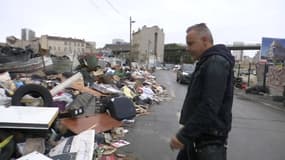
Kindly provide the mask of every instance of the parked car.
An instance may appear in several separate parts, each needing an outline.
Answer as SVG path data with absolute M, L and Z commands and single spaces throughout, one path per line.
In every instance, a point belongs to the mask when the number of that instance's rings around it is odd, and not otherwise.
M 178 64 L 174 66 L 173 71 L 178 71 L 181 67 L 182 66 Z
M 192 64 L 182 64 L 180 69 L 178 69 L 177 74 L 176 80 L 177 82 L 182 84 L 183 83 L 189 83 L 190 81 L 191 76 L 194 71 L 195 66 Z
M 164 70 L 172 70 L 174 68 L 174 64 L 165 64 L 164 66 Z

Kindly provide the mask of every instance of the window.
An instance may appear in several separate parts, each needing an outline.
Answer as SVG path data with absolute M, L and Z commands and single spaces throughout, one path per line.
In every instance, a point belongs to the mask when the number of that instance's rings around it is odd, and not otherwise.
M 67 45 L 67 43 L 68 42 L 64 41 L 64 45 Z

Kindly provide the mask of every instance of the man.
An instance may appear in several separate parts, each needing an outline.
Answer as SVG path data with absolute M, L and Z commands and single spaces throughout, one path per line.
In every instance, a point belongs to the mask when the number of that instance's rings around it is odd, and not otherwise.
M 179 132 L 171 140 L 170 145 L 171 149 L 179 149 L 180 151 L 176 160 L 226 160 L 226 147 L 228 134 L 231 128 L 233 95 L 233 73 L 234 59 L 229 50 L 223 45 L 213 45 L 213 40 L 212 35 L 206 24 L 202 23 L 191 26 L 187 30 L 187 34 L 186 38 L 187 44 L 187 51 L 192 55 L 193 59 L 198 61 L 194 72 L 192 75 L 181 113 L 180 122 L 183 126 Z

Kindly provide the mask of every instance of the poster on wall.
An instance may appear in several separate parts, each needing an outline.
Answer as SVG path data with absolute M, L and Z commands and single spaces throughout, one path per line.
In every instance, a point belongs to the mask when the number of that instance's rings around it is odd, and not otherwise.
M 264 37 L 263 39 L 262 37 L 261 51 L 260 49 L 261 55 L 261 59 L 284 61 L 285 59 L 285 39 L 275 38 L 270 38 Z

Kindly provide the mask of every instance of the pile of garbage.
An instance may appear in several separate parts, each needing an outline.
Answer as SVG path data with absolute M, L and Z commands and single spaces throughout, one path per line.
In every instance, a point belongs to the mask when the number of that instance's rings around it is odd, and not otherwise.
M 6 63 L 18 61 L 25 61 L 29 59 L 30 58 L 32 58 L 37 55 L 34 53 L 32 49 L 28 48 L 28 47 L 24 49 L 16 47 L 6 46 L 2 47 L 0 47 L 0 64 L 2 63 Z
M 149 114 L 151 105 L 160 103 L 168 96 L 165 87 L 156 82 L 156 77 L 143 68 L 116 65 L 112 66 L 107 63 L 105 67 L 96 66 L 90 67 L 84 65 L 78 66 L 76 72 L 57 73 L 56 71 L 50 71 L 40 74 L 21 73 L 17 74 L 9 74 L 9 72 L 0 73 L 0 112 L 4 115 L 0 115 L 0 159 L 76 159 L 80 160 L 107 159 L 128 159 L 128 155 L 123 154 L 119 152 L 119 148 L 131 144 L 123 137 L 129 131 L 125 128 L 135 124 L 136 117 Z

